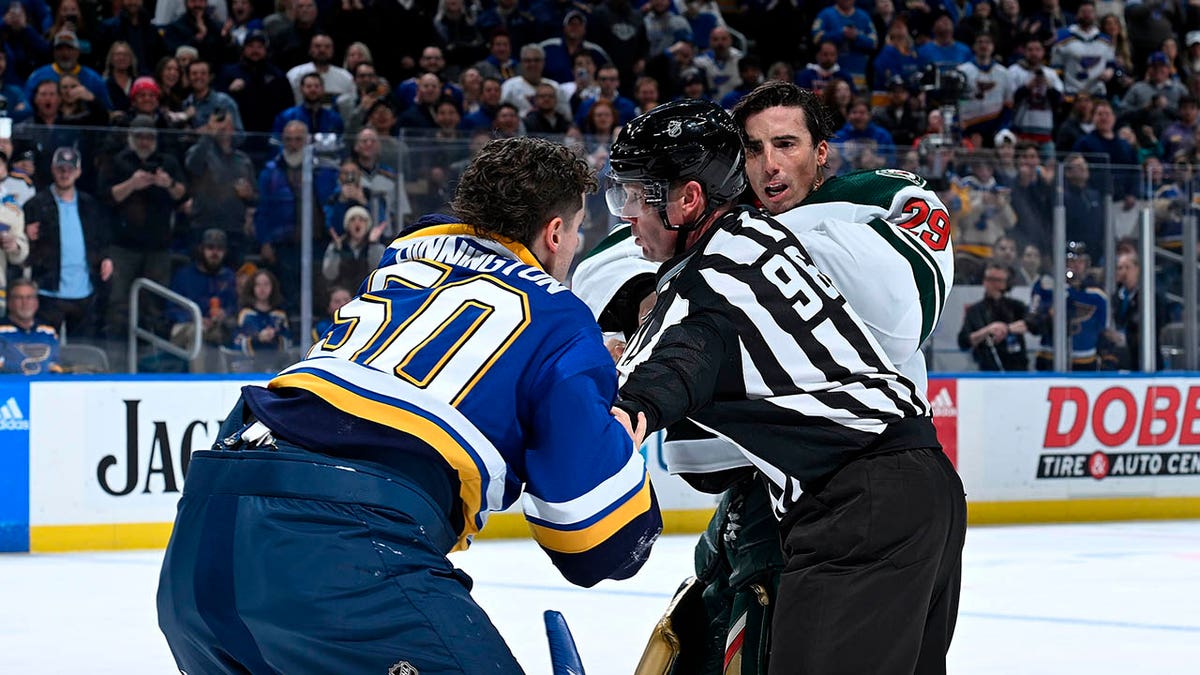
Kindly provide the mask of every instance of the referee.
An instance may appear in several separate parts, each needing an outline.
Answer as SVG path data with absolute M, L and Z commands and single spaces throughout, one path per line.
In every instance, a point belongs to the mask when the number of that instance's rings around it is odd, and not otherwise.
M 646 258 L 659 262 L 656 304 L 617 365 L 623 381 L 617 406 L 632 416 L 644 412 L 650 431 L 687 419 L 733 442 L 768 482 L 786 559 L 772 625 L 770 673 L 942 673 L 957 614 L 966 513 L 962 483 L 937 442 L 928 404 L 919 388 L 896 369 L 863 323 L 793 235 L 772 218 L 732 205 L 744 186 L 742 146 L 737 128 L 725 112 L 707 101 L 683 100 L 658 107 L 625 125 L 610 152 L 614 186 L 605 194 L 611 211 L 628 220 Z

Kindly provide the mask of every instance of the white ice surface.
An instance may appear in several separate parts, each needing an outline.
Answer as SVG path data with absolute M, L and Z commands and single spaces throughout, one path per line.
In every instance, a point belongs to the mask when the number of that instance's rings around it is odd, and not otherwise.
M 953 674 L 1056 675 L 1106 675 L 1200 673 L 1200 521 L 972 528 L 968 534 L 959 625 L 948 661 Z M 168 649 L 156 626 L 154 598 L 161 551 L 40 555 L 0 554 L 0 674 L 158 674 L 175 672 Z M 691 564 L 693 537 L 666 537 L 659 542 L 645 568 L 632 580 L 578 590 L 565 582 L 531 541 L 481 541 L 453 559 L 476 580 L 475 597 L 487 610 L 530 675 L 550 673 L 542 620 L 543 609 L 557 609 L 567 616 L 589 675 L 630 675 L 650 629 Z

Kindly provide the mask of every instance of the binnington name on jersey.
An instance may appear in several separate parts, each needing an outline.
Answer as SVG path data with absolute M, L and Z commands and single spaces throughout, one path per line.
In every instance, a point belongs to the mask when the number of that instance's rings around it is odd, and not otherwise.
M 569 290 L 548 274 L 519 260 L 514 260 L 509 252 L 505 254 L 495 253 L 479 254 L 487 251 L 478 239 L 438 236 L 407 242 L 396 248 L 395 260 L 433 260 L 483 273 L 517 277 L 533 283 L 552 295 Z M 496 245 L 501 250 L 505 250 L 500 245 Z

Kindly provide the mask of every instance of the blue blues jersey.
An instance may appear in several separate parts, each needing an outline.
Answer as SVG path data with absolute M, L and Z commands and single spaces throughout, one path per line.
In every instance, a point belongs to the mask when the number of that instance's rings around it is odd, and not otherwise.
M 332 318 L 321 319 L 312 329 L 311 340 L 312 343 L 316 343 L 333 327 L 334 323 Z
M 457 506 L 451 517 L 460 537 L 454 549 L 465 548 L 484 526 L 489 513 L 506 509 L 520 498 L 534 537 L 569 581 L 582 585 L 631 575 L 641 566 L 662 524 L 643 459 L 609 411 L 617 392 L 615 368 L 587 306 L 545 272 L 525 246 L 476 237 L 469 226 L 451 223 L 428 227 L 394 241 L 353 300 L 336 312 L 332 327 L 310 350 L 305 359 L 280 373 L 264 388 L 245 388 L 246 405 L 281 438 L 318 439 L 316 450 L 352 452 L 404 472 L 405 462 L 434 462 L 452 476 Z M 328 406 L 344 421 L 333 421 L 320 407 Z
M 34 323 L 27 331 L 5 319 L 0 322 L 0 373 L 31 375 L 64 372 L 59 363 L 59 340 L 55 328 L 49 325 Z
M 280 309 L 273 309 L 265 312 L 249 307 L 243 307 L 238 314 L 234 342 L 237 347 L 247 354 L 252 354 L 263 351 L 274 351 L 283 348 L 288 334 L 289 325 L 286 313 Z M 266 328 L 275 328 L 275 336 L 270 340 L 264 341 L 259 338 L 259 333 Z
M 1071 340 L 1071 359 L 1089 359 L 1096 356 L 1100 338 L 1108 322 L 1108 297 L 1102 289 L 1084 284 L 1080 289 L 1067 285 L 1068 334 Z M 1041 335 L 1039 354 L 1053 354 L 1053 335 L 1049 314 L 1053 302 L 1054 282 L 1050 275 L 1043 275 L 1031 286 L 1030 311 L 1035 323 L 1046 326 L 1039 331 Z

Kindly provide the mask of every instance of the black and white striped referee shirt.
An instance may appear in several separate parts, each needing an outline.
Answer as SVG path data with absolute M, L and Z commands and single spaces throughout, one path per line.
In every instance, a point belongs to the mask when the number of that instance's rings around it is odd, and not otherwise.
M 633 413 L 645 412 L 652 431 L 686 418 L 734 443 L 776 488 L 776 510 L 781 516 L 804 489 L 809 490 L 857 457 L 905 449 L 939 447 L 924 394 L 889 361 L 882 347 L 832 283 L 816 266 L 795 236 L 769 216 L 738 208 L 715 223 L 688 252 L 662 264 L 658 273 L 658 300 L 640 331 L 631 340 L 618 367 L 622 383 L 619 406 Z

